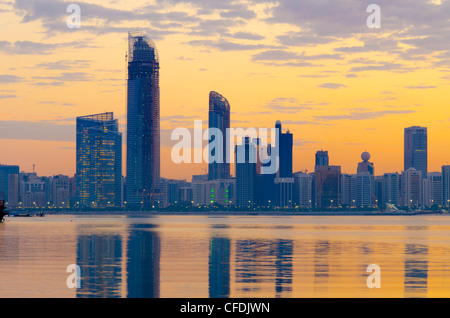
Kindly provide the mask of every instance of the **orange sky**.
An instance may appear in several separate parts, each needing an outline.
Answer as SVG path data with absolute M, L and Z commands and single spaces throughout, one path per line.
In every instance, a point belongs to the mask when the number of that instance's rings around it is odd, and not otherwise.
M 75 117 L 113 110 L 125 134 L 126 94 L 126 64 L 125 59 L 127 30 L 142 29 L 154 39 L 160 55 L 162 152 L 162 177 L 190 179 L 192 174 L 202 174 L 206 165 L 177 166 L 170 160 L 170 130 L 179 127 L 193 128 L 193 119 L 207 120 L 209 91 L 215 90 L 227 98 L 231 105 L 232 127 L 272 127 L 278 118 L 294 135 L 294 171 L 313 169 L 315 152 L 320 149 L 329 150 L 330 164 L 342 166 L 343 172 L 354 173 L 362 151 L 371 152 L 376 174 L 403 170 L 403 128 L 414 125 L 428 126 L 429 171 L 438 171 L 442 165 L 450 162 L 450 112 L 448 107 L 450 100 L 450 5 L 448 0 L 437 3 L 416 1 L 405 10 L 401 2 L 378 1 L 381 8 L 381 29 L 369 29 L 366 25 L 366 5 L 359 1 L 343 0 L 327 2 L 283 0 L 277 5 L 259 0 L 237 1 L 230 4 L 219 0 L 203 1 L 175 0 L 78 2 L 81 9 L 81 29 L 68 29 L 66 23 L 68 2 L 54 0 L 20 1 L 0 3 L 0 104 L 0 163 L 19 164 L 22 170 L 31 172 L 33 162 L 39 175 L 70 174 L 75 173 Z

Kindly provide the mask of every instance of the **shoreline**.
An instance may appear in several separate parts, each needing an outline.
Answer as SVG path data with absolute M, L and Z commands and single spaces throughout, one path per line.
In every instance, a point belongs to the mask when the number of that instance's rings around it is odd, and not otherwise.
M 367 211 L 344 211 L 336 212 L 332 211 L 302 212 L 280 211 L 201 211 L 197 212 L 191 211 L 187 212 L 167 211 L 75 211 L 65 211 L 63 212 L 44 212 L 44 216 L 64 216 L 68 215 L 75 216 L 128 216 L 132 217 L 165 216 L 219 216 L 217 217 L 226 216 L 404 216 L 427 215 L 450 215 L 449 213 L 429 211 L 407 212 L 395 212 Z M 25 217 L 40 217 L 37 213 L 29 212 L 27 213 L 19 213 L 21 216 L 15 216 L 13 212 L 6 218 Z

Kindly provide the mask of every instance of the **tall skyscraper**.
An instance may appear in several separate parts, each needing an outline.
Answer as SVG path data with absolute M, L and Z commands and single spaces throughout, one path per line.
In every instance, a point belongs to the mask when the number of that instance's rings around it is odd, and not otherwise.
M 442 171 L 443 189 L 443 205 L 449 207 L 450 205 L 450 165 L 446 165 L 442 166 Z
M 109 206 L 122 207 L 121 187 L 122 179 L 122 135 L 118 130 L 118 120 L 113 118 L 113 112 L 77 117 L 76 123 L 76 171 L 77 191 L 81 206 L 90 207 L 105 207 Z
M 279 137 L 279 144 L 277 145 L 279 148 L 279 169 L 277 173 L 277 178 L 292 178 L 293 174 L 293 134 L 289 132 L 289 130 L 285 133 L 283 133 L 282 128 L 282 123 L 278 120 L 276 123 L 275 127 L 278 131 Z
M 315 166 L 328 166 L 329 164 L 329 160 L 328 151 L 319 150 L 321 151 L 317 151 L 315 157 Z
M 9 182 L 10 178 L 9 175 L 18 175 L 19 173 L 19 166 L 15 165 L 0 165 L 0 193 L 3 197 L 4 198 L 0 197 L 0 199 L 3 199 L 8 202 L 9 198 Z
M 159 59 L 155 44 L 146 34 L 139 32 L 131 32 L 128 38 L 128 83 L 127 106 L 127 184 L 126 188 L 128 206 L 138 206 L 150 207 L 153 202 L 153 195 L 159 192 L 160 168 L 160 98 L 159 75 Z
M 227 159 L 227 150 L 229 146 L 227 136 L 227 129 L 230 128 L 230 105 L 226 99 L 223 96 L 216 92 L 212 91 L 209 95 L 209 128 L 216 128 L 222 132 L 222 157 L 222 162 L 210 162 L 213 160 L 210 160 L 209 167 L 209 180 L 224 179 L 230 179 L 230 160 Z M 216 149 L 215 148 L 212 154 L 214 157 Z M 210 136 L 210 142 L 213 141 L 212 136 Z
M 244 137 L 241 145 L 237 145 L 235 149 L 236 157 L 235 163 L 236 175 L 236 205 L 240 207 L 253 207 L 255 202 L 255 182 L 257 179 L 257 148 L 255 144 L 250 141 L 250 137 Z
M 427 127 L 412 126 L 404 129 L 404 171 L 406 171 L 410 168 L 413 168 L 417 170 L 422 172 L 422 178 L 427 178 L 427 157 Z

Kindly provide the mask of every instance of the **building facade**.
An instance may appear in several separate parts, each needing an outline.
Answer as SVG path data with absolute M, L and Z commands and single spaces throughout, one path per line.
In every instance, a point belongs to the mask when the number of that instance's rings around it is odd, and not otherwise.
M 159 191 L 160 169 L 160 97 L 159 74 L 159 60 L 157 50 L 153 41 L 143 33 L 137 32 L 128 34 L 128 70 L 127 93 L 127 170 L 126 189 L 128 206 L 149 207 L 153 205 L 154 197 Z
M 114 207 L 122 207 L 122 191 L 121 187 L 122 181 L 122 135 L 119 131 L 118 120 L 114 118 L 112 112 L 77 117 L 76 125 L 76 167 L 77 195 L 81 207 L 91 207 L 95 208 Z
M 426 178 L 428 170 L 427 171 L 428 158 L 427 135 L 427 127 L 412 126 L 404 129 L 404 171 L 407 171 L 410 167 L 422 172 L 422 178 Z
M 226 157 L 230 154 L 229 143 L 227 136 L 227 131 L 230 127 L 230 104 L 223 96 L 216 92 L 212 91 L 209 95 L 209 129 L 217 128 L 221 133 L 221 140 L 214 141 L 214 140 L 210 134 L 210 143 L 213 142 L 217 145 L 210 153 L 209 162 L 209 171 L 208 169 L 209 180 L 224 179 L 230 179 L 230 159 Z M 216 155 L 221 162 L 212 159 L 216 157 Z

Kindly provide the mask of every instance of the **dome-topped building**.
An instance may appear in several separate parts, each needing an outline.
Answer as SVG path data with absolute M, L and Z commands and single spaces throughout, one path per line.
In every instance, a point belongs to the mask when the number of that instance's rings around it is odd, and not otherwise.
M 373 163 L 369 162 L 369 161 L 371 157 L 370 153 L 366 151 L 364 151 L 361 155 L 362 162 L 358 163 L 357 173 L 359 174 L 362 173 L 368 173 L 372 175 L 374 175 L 374 167 Z
M 371 157 L 369 152 L 366 151 L 361 154 L 361 159 L 364 161 L 368 161 L 370 158 Z

